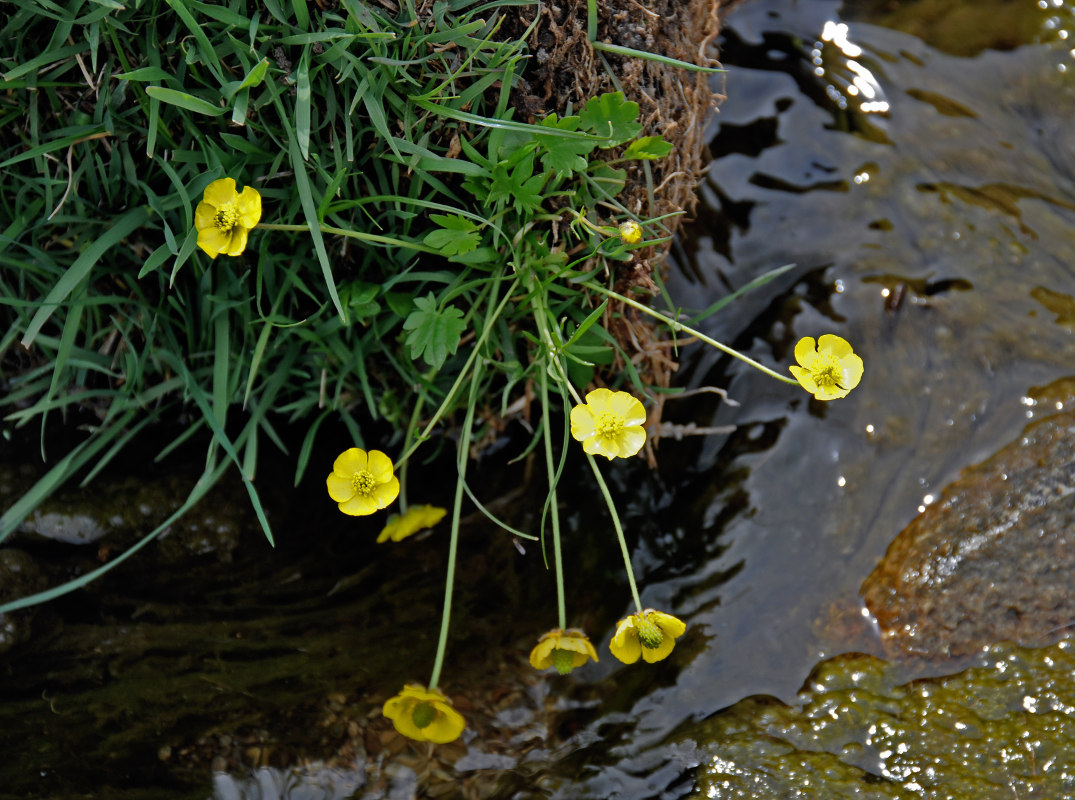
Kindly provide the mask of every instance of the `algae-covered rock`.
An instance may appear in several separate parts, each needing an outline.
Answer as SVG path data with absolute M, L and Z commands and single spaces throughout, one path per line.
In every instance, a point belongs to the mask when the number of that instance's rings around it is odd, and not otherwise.
M 974 653 L 982 644 L 1006 640 L 1024 643 L 1040 643 L 1075 620 L 1075 414 L 1069 412 L 1048 417 L 1028 427 L 1020 438 L 981 464 L 970 467 L 900 533 L 862 587 L 866 604 L 879 623 L 886 652 L 894 656 L 910 654 L 936 658 Z
M 700 761 L 694 797 L 725 800 L 774 798 L 974 800 L 1050 800 L 1075 797 L 1075 642 L 1068 639 L 1045 649 L 992 646 L 983 653 L 982 665 L 956 675 L 898 684 L 898 668 L 870 656 L 850 655 L 819 664 L 794 706 L 766 697 L 749 698 L 686 731 L 697 742 Z

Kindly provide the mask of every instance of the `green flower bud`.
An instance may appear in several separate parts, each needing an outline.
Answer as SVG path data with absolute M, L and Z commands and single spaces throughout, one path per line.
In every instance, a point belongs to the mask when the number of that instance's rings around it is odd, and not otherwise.
M 557 648 L 551 654 L 553 665 L 560 675 L 568 675 L 574 668 L 575 653 L 571 651 Z
M 639 640 L 643 647 L 654 649 L 660 646 L 664 640 L 664 634 L 657 624 L 647 618 L 647 616 L 636 616 L 635 627 L 638 634 Z
M 420 729 L 424 729 L 432 723 L 435 718 L 437 713 L 434 707 L 430 703 L 422 702 L 417 705 L 412 713 L 412 719 L 416 727 Z

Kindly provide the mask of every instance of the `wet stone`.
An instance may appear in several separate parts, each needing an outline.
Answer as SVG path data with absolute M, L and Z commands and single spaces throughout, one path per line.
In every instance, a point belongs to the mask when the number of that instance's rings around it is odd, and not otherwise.
M 879 624 L 886 653 L 893 657 L 908 655 L 927 658 L 965 656 L 992 642 L 1045 643 L 1075 624 L 1075 438 L 1075 413 L 1051 415 L 1027 427 L 1020 438 L 982 463 L 969 468 L 897 536 L 880 563 L 864 582 L 862 589 L 867 606 Z
M 6 601 L 32 594 L 42 588 L 43 583 L 40 571 L 30 555 L 17 548 L 0 548 L 0 601 Z M 0 614 L 0 653 L 6 653 L 16 645 L 28 640 L 31 633 L 30 617 L 31 613 L 25 610 Z
M 1033 649 L 1000 644 L 983 650 L 980 665 L 954 675 L 899 683 L 900 668 L 870 656 L 848 655 L 820 663 L 793 705 L 767 697 L 751 697 L 683 731 L 681 746 L 693 745 L 699 767 L 693 798 L 759 800 L 773 798 L 980 800 L 1047 800 L 1075 797 L 1075 708 L 1072 704 L 1071 675 L 1075 667 L 1075 645 L 1068 639 L 1050 647 Z

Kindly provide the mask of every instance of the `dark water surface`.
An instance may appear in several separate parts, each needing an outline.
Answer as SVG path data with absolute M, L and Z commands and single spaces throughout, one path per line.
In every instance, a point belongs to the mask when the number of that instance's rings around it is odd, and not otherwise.
M 529 647 L 555 620 L 553 587 L 534 546 L 521 555 L 506 536 L 476 522 L 461 552 L 460 599 L 442 687 L 460 702 L 470 726 L 465 741 L 430 763 L 425 750 L 394 742 L 377 708 L 405 680 L 425 680 L 435 645 L 445 543 L 443 535 L 385 550 L 361 542 L 323 507 L 285 507 L 280 547 L 270 554 L 256 537 L 199 552 L 196 531 L 184 547 L 206 559 L 199 576 L 170 575 L 167 556 L 150 553 L 92 599 L 61 600 L 34 619 L 34 638 L 6 662 L 2 740 L 10 757 L 0 796 L 385 798 L 479 796 L 518 797 L 1058 797 L 1048 772 L 1075 768 L 1044 746 L 1020 795 L 970 784 L 974 770 L 950 771 L 948 795 L 910 786 L 916 773 L 861 730 L 820 733 L 798 720 L 799 707 L 838 709 L 839 720 L 872 719 L 882 705 L 892 726 L 909 714 L 972 714 L 959 698 L 981 694 L 990 748 L 1031 729 L 1036 741 L 1070 743 L 1075 706 L 1070 651 L 989 650 L 972 673 L 939 686 L 935 707 L 901 686 L 913 675 L 959 673 L 964 663 L 915 668 L 844 654 L 882 652 L 858 591 L 899 531 L 968 465 L 981 461 L 1014 439 L 1029 419 L 1071 407 L 1075 364 L 1075 14 L 1063 2 L 838 2 L 834 0 L 756 0 L 729 13 L 722 43 L 727 98 L 711 128 L 714 161 L 702 190 L 704 203 L 669 281 L 670 294 L 703 307 L 775 266 L 799 265 L 705 324 L 707 332 L 782 370 L 798 337 L 833 332 L 850 340 L 866 362 L 863 383 L 846 399 L 825 405 L 726 358 L 687 349 L 682 382 L 726 387 L 738 407 L 699 397 L 666 406 L 676 421 L 738 426 L 732 435 L 661 442 L 659 473 L 628 465 L 614 471 L 645 603 L 681 616 L 690 627 L 667 662 L 620 666 L 604 646 L 618 617 L 630 609 L 613 534 L 592 494 L 569 495 L 568 617 L 600 642 L 601 661 L 565 679 L 534 675 L 524 661 Z M 504 496 L 500 510 L 519 526 L 534 525 L 540 506 L 509 491 L 523 475 L 488 475 L 484 497 Z M 1007 726 L 1008 705 L 1046 712 L 1041 725 Z M 446 505 L 447 490 L 430 472 L 431 501 Z M 784 773 L 797 789 L 758 778 L 766 770 Z M 795 748 L 833 754 L 815 765 Z M 320 764 L 297 772 L 279 768 L 305 759 Z M 914 747 L 948 746 L 925 736 Z

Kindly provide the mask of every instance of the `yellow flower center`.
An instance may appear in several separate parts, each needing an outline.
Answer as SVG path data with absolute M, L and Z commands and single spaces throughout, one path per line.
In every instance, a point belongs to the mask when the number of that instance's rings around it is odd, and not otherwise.
M 638 634 L 639 640 L 643 647 L 650 649 L 654 649 L 660 646 L 664 639 L 664 633 L 654 622 L 643 616 L 636 616 L 635 628 Z
M 817 364 L 811 371 L 815 383 L 820 387 L 829 389 L 836 388 L 843 388 L 840 382 L 842 377 L 842 371 L 838 360 L 830 356 L 822 363 Z
M 237 204 L 233 203 L 229 203 L 219 208 L 218 209 L 214 219 L 214 225 L 223 232 L 230 232 L 236 225 L 239 219 L 240 214 Z
M 433 706 L 427 702 L 420 702 L 415 708 L 412 714 L 412 720 L 417 728 L 422 729 L 428 726 L 434 721 L 437 712 Z
M 623 417 L 612 412 L 603 412 L 597 417 L 594 428 L 598 436 L 602 437 L 615 438 L 621 435 L 625 426 Z
M 557 648 L 552 651 L 552 662 L 559 674 L 564 675 L 568 674 L 574 669 L 574 652 Z
M 374 477 L 367 469 L 363 471 L 354 473 L 352 480 L 352 487 L 355 494 L 359 496 L 367 496 L 371 494 L 376 484 Z

